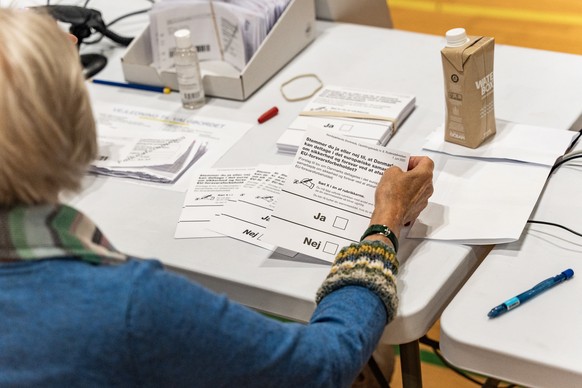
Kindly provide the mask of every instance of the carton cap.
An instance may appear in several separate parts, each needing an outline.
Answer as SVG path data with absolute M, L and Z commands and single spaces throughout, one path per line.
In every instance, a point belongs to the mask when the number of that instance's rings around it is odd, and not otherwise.
M 174 36 L 176 40 L 176 46 L 179 48 L 188 48 L 192 45 L 191 41 L 190 32 L 188 29 L 180 29 L 180 30 L 175 31 Z
M 464 28 L 454 28 L 446 32 L 446 47 L 458 47 L 468 43 L 470 39 L 468 37 Z

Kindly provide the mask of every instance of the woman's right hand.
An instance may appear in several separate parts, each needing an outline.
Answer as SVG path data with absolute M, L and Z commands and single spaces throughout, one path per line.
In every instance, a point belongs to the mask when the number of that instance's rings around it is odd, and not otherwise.
M 434 164 L 430 158 L 425 156 L 412 156 L 409 162 L 408 171 L 404 172 L 400 168 L 393 166 L 386 169 L 376 189 L 375 196 L 375 205 L 370 224 L 380 224 L 388 226 L 397 237 L 399 237 L 401 227 L 415 220 L 423 209 L 427 206 L 429 198 L 434 190 L 432 180 L 433 176 Z

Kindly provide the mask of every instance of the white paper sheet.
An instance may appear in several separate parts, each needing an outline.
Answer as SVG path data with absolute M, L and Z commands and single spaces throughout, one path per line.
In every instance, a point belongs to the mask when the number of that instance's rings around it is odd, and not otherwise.
M 446 153 L 451 155 L 484 158 L 507 159 L 552 166 L 558 157 L 563 154 L 575 135 L 571 132 L 557 129 L 521 124 L 497 120 L 497 134 L 475 149 L 465 147 L 444 141 L 444 131 L 442 127 L 433 132 L 429 137 L 423 148 L 434 151 Z
M 240 71 L 242 70 L 264 40 L 272 27 L 287 6 L 290 0 L 259 1 L 235 0 L 196 1 L 192 0 L 166 0 L 156 2 L 150 12 L 150 32 L 152 47 L 153 65 L 163 70 L 173 69 L 173 54 L 175 50 L 174 32 L 185 27 L 191 31 L 193 45 L 197 48 L 199 60 L 224 60 Z
M 303 137 L 301 132 L 316 128 L 325 131 L 334 132 L 340 135 L 349 137 L 356 141 L 363 141 L 371 144 L 386 145 L 394 133 L 399 124 L 414 108 L 415 96 L 403 95 L 334 86 L 326 86 L 313 97 L 304 109 L 277 141 L 277 147 L 280 152 L 295 153 L 300 144 Z
M 216 24 L 222 45 L 224 60 L 241 72 L 258 47 L 256 44 L 257 38 L 252 38 L 256 34 L 257 30 L 264 30 L 265 20 L 259 15 L 240 7 L 229 4 L 225 4 L 215 1 L 214 6 L 216 17 Z M 260 38 L 262 42 L 265 36 Z
M 194 113 L 187 112 L 180 110 L 173 112 L 148 108 L 116 104 L 100 103 L 93 106 L 98 131 L 118 131 L 121 135 L 125 131 L 131 132 L 140 131 L 144 133 L 161 131 L 168 133 L 186 133 L 195 135 L 200 142 L 200 147 L 204 150 L 204 154 L 197 158 L 195 164 L 196 168 L 209 168 L 233 146 L 254 124 L 198 116 Z M 156 186 L 181 191 L 187 191 L 191 175 L 188 170 L 177 182 L 171 185 L 165 184 L 157 184 Z M 143 182 L 139 184 L 151 184 Z
M 180 1 L 169 4 L 164 2 L 157 4 L 150 13 L 150 33 L 152 41 L 152 49 L 154 65 L 163 70 L 174 68 L 174 61 L 173 57 L 175 50 L 176 43 L 173 33 L 181 29 L 189 29 L 191 33 L 191 38 L 193 45 L 197 50 L 199 60 L 222 59 L 222 51 L 216 30 L 211 6 L 209 2 L 191 2 L 187 3 Z
M 91 163 L 90 171 L 98 174 L 119 177 L 136 179 L 149 182 L 166 183 L 171 183 L 178 179 L 184 171 L 202 155 L 205 150 L 201 148 L 201 144 L 192 133 L 172 133 L 156 130 L 138 132 L 129 130 L 123 131 L 116 131 L 101 127 L 98 138 L 99 150 L 99 157 Z
M 456 156 L 447 157 L 436 169 L 435 191 L 429 202 L 428 206 L 421 214 L 410 230 L 408 237 L 453 241 L 468 244 L 490 244 L 510 242 L 518 239 L 543 189 L 551 168 L 555 161 L 566 149 L 570 143 L 574 134 L 568 131 L 509 122 L 498 120 L 496 135 L 475 150 L 454 144 L 445 142 L 442 128 L 432 133 L 424 147 L 426 149 Z
M 213 219 L 208 228 L 227 236 L 253 244 L 269 250 L 275 250 L 274 246 L 263 239 L 264 232 L 270 221 L 272 212 L 277 202 L 282 187 L 286 179 L 289 166 L 271 165 L 260 165 L 247 180 L 239 191 L 231 198 L 221 210 L 220 216 Z
M 319 116 L 346 117 L 385 120 L 394 121 L 397 127 L 401 119 L 407 116 L 414 107 L 416 97 L 409 95 L 395 94 L 378 91 L 351 88 L 336 86 L 327 86 L 315 95 L 301 114 L 309 116 Z
M 434 183 L 435 189 L 427 207 L 420 215 L 410 230 L 407 237 L 451 241 L 468 244 L 494 244 L 515 241 L 519 238 L 543 188 L 550 170 L 548 166 L 507 161 L 489 161 L 451 156 L 441 165 L 437 166 L 437 177 Z
M 178 223 L 175 234 L 175 238 L 186 238 L 219 237 L 224 235 L 208 229 L 208 226 L 214 217 L 220 215 L 222 207 L 231 199 L 253 173 L 257 168 L 219 168 L 205 169 L 197 172 L 192 179 L 191 183 L 186 195 L 183 207 Z
M 331 262 L 342 247 L 359 240 L 363 231 L 367 228 L 374 206 L 374 195 L 377 184 L 386 168 L 395 165 L 406 171 L 408 164 L 409 154 L 364 143 L 319 130 L 310 130 L 307 135 L 296 156 L 264 237 L 264 240 L 284 248 Z
M 117 131 L 106 133 L 102 130 L 99 135 L 100 153 L 98 160 L 94 164 L 101 167 L 121 168 L 128 167 L 160 166 L 173 164 L 184 155 L 195 141 L 194 135 L 184 133 L 178 134 L 172 134 L 165 132 L 158 131 L 146 134 L 135 133 L 131 135 L 127 132 L 122 134 Z M 101 147 L 102 139 L 105 146 Z

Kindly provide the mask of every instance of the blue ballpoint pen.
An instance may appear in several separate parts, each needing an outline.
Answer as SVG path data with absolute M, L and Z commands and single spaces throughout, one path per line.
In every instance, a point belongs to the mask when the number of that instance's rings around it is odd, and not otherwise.
M 92 79 L 92 83 L 98 84 L 118 87 L 134 89 L 164 93 L 162 94 L 167 94 L 171 93 L 171 89 L 167 87 L 161 87 L 142 84 L 128 83 L 119 82 L 103 80 L 99 79 Z
M 571 278 L 574 274 L 573 269 L 568 269 L 553 277 L 549 278 L 539 283 L 530 289 L 516 296 L 493 308 L 488 314 L 488 318 L 494 318 L 508 311 L 513 309 L 532 298 L 560 283 Z

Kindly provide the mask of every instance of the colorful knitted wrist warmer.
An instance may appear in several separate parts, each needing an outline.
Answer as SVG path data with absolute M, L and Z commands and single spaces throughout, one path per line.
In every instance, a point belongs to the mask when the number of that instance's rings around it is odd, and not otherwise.
M 387 314 L 387 324 L 391 321 L 395 315 L 398 303 L 395 276 L 398 271 L 398 262 L 394 250 L 380 241 L 363 241 L 343 248 L 336 257 L 329 274 L 319 289 L 316 295 L 316 302 L 319 303 L 325 296 L 342 287 L 352 285 L 361 286 L 367 288 L 378 295 L 385 305 Z

